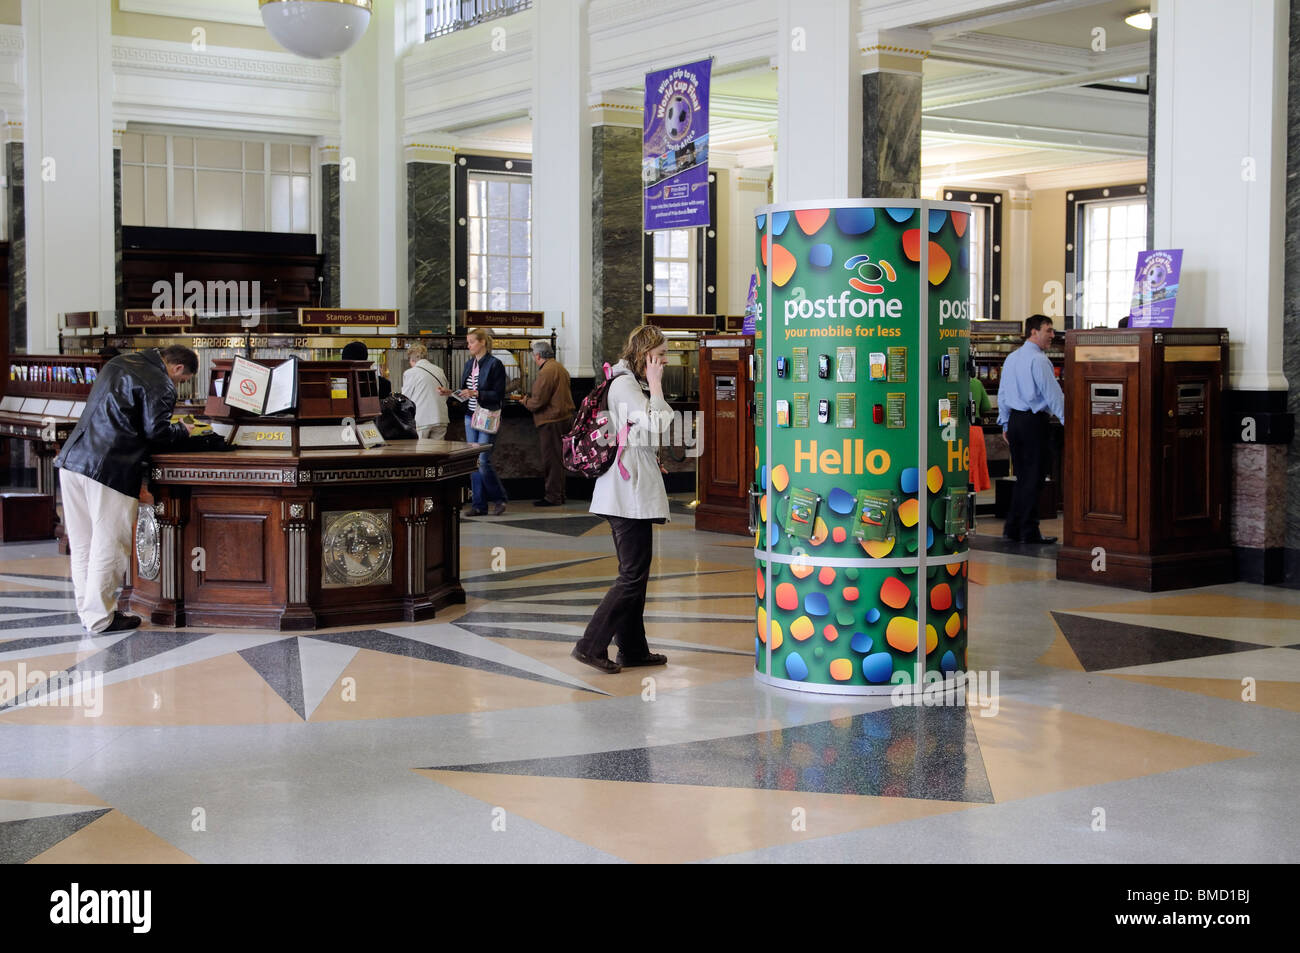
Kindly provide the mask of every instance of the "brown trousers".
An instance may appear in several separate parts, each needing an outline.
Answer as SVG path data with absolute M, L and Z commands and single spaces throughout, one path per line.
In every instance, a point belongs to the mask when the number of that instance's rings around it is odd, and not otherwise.
M 566 420 L 537 425 L 541 448 L 541 457 L 545 483 L 544 496 L 546 501 L 557 504 L 564 502 L 565 474 L 562 456 L 562 438 L 572 427 L 572 418 Z

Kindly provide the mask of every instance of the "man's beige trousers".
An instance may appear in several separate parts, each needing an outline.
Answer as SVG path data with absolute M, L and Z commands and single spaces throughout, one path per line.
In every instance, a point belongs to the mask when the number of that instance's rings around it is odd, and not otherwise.
M 80 474 L 60 468 L 64 520 L 71 554 L 71 567 L 78 614 L 83 625 L 92 632 L 101 632 L 111 623 L 117 604 L 117 593 L 129 565 L 129 554 L 134 535 L 138 501 Z

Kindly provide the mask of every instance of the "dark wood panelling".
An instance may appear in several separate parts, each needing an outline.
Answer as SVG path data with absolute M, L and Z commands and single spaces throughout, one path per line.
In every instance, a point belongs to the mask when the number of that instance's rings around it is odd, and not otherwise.
M 233 582 L 266 585 L 265 556 L 267 547 L 267 519 L 266 515 L 220 514 L 208 512 L 200 515 L 199 544 L 205 548 L 209 561 L 207 571 L 202 574 L 205 584 Z

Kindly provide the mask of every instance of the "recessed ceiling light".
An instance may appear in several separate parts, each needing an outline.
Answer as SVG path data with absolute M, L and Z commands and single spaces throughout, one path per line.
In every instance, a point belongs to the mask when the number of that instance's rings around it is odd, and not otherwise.
M 1134 28 L 1148 31 L 1152 28 L 1153 20 L 1149 11 L 1150 10 L 1142 9 L 1126 16 L 1124 22 L 1128 25 Z

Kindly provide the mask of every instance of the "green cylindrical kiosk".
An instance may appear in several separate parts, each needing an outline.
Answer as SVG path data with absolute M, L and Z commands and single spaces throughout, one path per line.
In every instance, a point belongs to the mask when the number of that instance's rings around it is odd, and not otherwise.
M 865 199 L 769 205 L 755 216 L 760 306 L 755 339 L 756 471 L 752 492 L 756 561 L 756 679 L 800 691 L 848 694 L 884 694 L 903 684 L 920 687 L 966 669 L 968 553 L 969 384 L 967 370 L 969 331 L 969 206 L 935 201 Z

